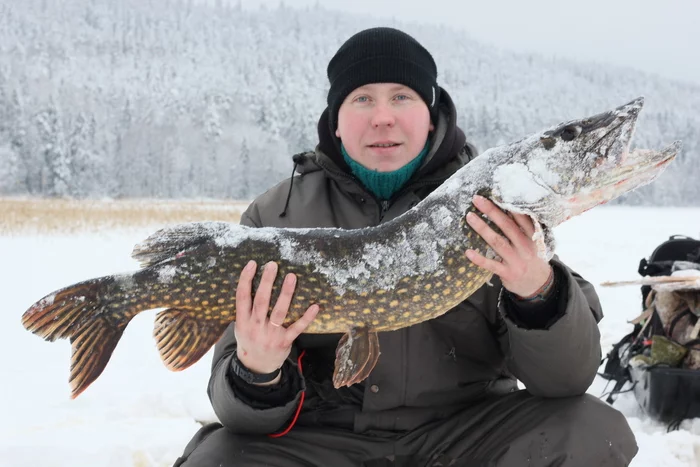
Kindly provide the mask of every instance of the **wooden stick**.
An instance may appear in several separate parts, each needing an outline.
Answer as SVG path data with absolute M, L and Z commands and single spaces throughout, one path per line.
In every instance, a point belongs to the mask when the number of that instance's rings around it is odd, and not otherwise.
M 630 321 L 627 322 L 635 325 L 640 323 L 644 320 L 649 318 L 654 310 L 653 307 L 649 307 L 641 314 L 637 317 Z M 700 322 L 700 320 L 697 321 Z
M 654 277 L 647 277 L 639 279 L 626 281 L 609 281 L 603 282 L 599 285 L 606 287 L 632 285 L 651 285 L 663 283 L 692 283 L 697 281 L 700 282 L 700 276 L 656 276 Z
M 698 319 L 695 325 L 690 334 L 689 339 L 690 340 L 692 340 L 697 339 L 698 335 L 699 333 L 700 335 L 700 319 Z

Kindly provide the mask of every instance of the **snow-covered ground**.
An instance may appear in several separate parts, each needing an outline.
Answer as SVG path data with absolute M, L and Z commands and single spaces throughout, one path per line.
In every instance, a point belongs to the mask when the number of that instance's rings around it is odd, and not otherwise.
M 171 373 L 161 364 L 151 336 L 154 311 L 143 313 L 135 318 L 127 329 L 102 376 L 74 401 L 69 399 L 68 374 L 70 349 L 67 341 L 48 343 L 24 330 L 19 317 L 33 302 L 55 289 L 91 277 L 134 269 L 137 265 L 129 256 L 133 246 L 159 226 L 150 229 L 107 231 L 102 234 L 0 237 L 0 288 L 3 305 L 0 315 L 0 342 L 4 376 L 0 385 L 0 466 L 83 467 L 170 466 L 199 426 L 195 420 L 211 420 L 215 418 L 205 394 L 211 356 L 207 355 L 194 366 L 181 373 Z M 599 207 L 562 225 L 557 229 L 558 253 L 563 260 L 595 284 L 605 281 L 637 278 L 638 261 L 672 233 L 700 237 L 700 209 Z M 684 422 L 680 431 L 667 433 L 664 426 L 649 421 L 640 410 L 632 394 L 623 394 L 615 404 L 628 418 L 641 447 L 632 467 L 700 466 L 700 419 Z M 606 316 L 601 325 L 604 350 L 632 328 L 626 321 L 639 314 L 639 287 L 599 288 Z M 601 396 L 607 382 L 598 378 L 589 391 Z

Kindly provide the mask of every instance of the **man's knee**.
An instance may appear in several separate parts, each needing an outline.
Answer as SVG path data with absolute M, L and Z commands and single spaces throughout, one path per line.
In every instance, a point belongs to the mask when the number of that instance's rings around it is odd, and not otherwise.
M 245 443 L 243 437 L 235 434 L 226 429 L 220 423 L 213 423 L 204 426 L 198 430 L 183 451 L 183 455 L 176 460 L 173 467 L 215 467 L 233 465 L 232 462 L 240 458 L 242 447 Z
M 340 467 L 354 467 L 366 459 L 380 458 L 393 452 L 393 448 L 382 440 L 369 437 L 362 437 L 346 431 L 303 427 L 298 427 L 281 438 L 271 438 L 265 435 L 236 434 L 217 423 L 200 429 L 186 447 L 181 458 L 175 463 L 174 467 L 226 467 L 256 465 L 266 465 L 278 467 L 306 467 L 310 465 L 332 465 Z
M 524 459 L 528 459 L 529 465 L 536 466 L 549 466 L 554 465 L 570 467 L 596 466 L 617 467 L 628 466 L 638 450 L 635 438 L 624 416 L 618 411 L 593 396 L 585 395 L 577 397 L 548 399 L 534 398 L 529 413 L 524 413 L 521 422 L 529 427 L 510 442 L 508 448 L 500 452 L 495 465 L 502 467 L 509 467 L 523 464 Z
M 601 436 L 606 436 L 608 432 L 618 433 L 621 436 L 628 436 L 633 437 L 632 432 L 623 414 L 606 403 L 592 395 L 586 394 L 579 397 L 571 397 L 559 412 L 559 417 L 564 419 L 567 423 L 568 429 L 577 431 L 594 427 L 603 428 L 596 433 Z
M 617 410 L 594 396 L 586 394 L 582 396 L 561 400 L 555 405 L 564 404 L 557 408 L 548 422 L 549 434 L 560 433 L 564 438 L 562 442 L 575 446 L 575 451 L 589 457 L 591 461 L 595 461 L 597 465 L 627 465 L 637 453 L 638 449 L 635 437 L 625 417 Z

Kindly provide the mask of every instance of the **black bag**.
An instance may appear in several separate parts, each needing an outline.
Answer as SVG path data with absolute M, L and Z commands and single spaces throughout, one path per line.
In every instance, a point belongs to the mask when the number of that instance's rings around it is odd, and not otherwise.
M 641 259 L 638 269 L 638 273 L 642 276 L 653 276 L 670 275 L 672 271 L 673 263 L 677 261 L 686 261 L 696 263 L 700 263 L 700 241 L 687 236 L 677 235 L 673 235 L 669 239 L 658 246 L 652 253 L 648 260 L 644 258 Z M 643 307 L 651 287 L 646 285 L 641 287 Z
M 607 361 L 603 373 L 598 373 L 604 378 L 615 382 L 614 387 L 607 396 L 606 402 L 613 404 L 615 395 L 632 390 L 641 407 L 650 417 L 669 425 L 669 429 L 678 427 L 681 421 L 687 418 L 700 417 L 700 371 L 657 365 L 642 368 L 629 365 L 629 360 L 636 355 L 642 354 L 649 349 L 651 337 L 655 335 L 665 335 L 661 320 L 654 310 L 646 322 L 636 324 L 632 332 L 616 343 L 603 361 Z M 641 276 L 656 276 L 671 275 L 675 261 L 684 261 L 700 264 L 700 240 L 675 234 L 657 247 L 648 259 L 644 258 L 640 261 L 638 271 Z M 642 310 L 646 309 L 647 298 L 652 288 L 644 284 L 641 288 L 642 296 Z M 621 391 L 627 382 L 632 384 L 631 390 Z

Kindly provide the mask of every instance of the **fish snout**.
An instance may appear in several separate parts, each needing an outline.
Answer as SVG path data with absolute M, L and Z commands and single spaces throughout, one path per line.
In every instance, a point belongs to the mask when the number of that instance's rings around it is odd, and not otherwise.
M 613 112 L 617 118 L 625 119 L 630 118 L 636 119 L 641 111 L 644 105 L 645 98 L 641 96 L 619 107 Z

